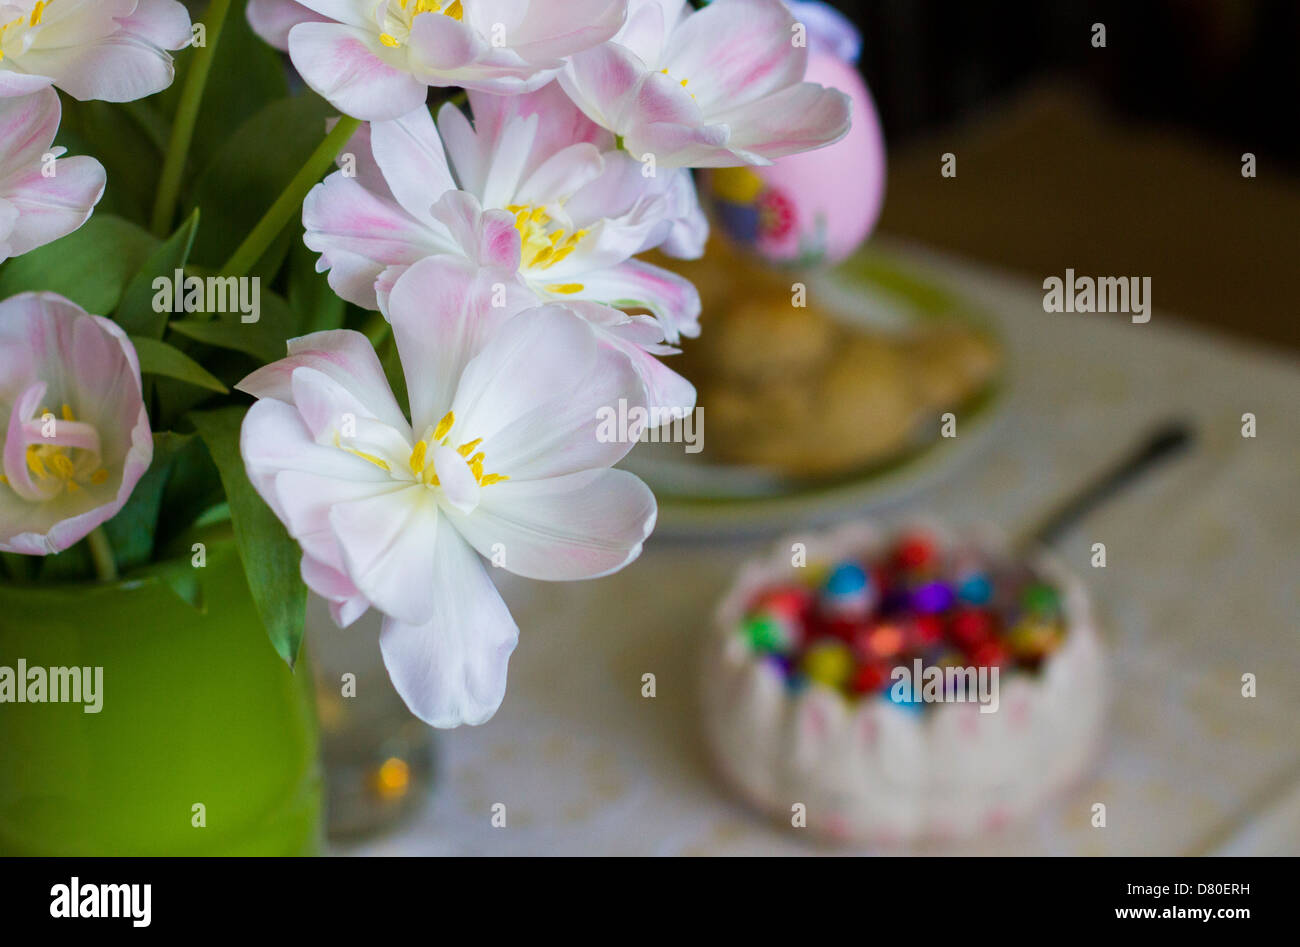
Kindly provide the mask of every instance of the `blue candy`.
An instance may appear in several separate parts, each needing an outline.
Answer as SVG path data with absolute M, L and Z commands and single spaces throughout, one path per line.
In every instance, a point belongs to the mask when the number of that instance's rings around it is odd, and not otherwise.
M 834 568 L 826 580 L 824 587 L 824 592 L 827 596 L 835 598 L 846 598 L 859 595 L 869 588 L 869 579 L 864 569 L 857 562 L 844 562 Z
M 988 604 L 992 597 L 993 591 L 992 583 L 988 575 L 982 572 L 972 572 L 962 577 L 959 582 L 958 589 L 958 596 L 963 602 L 977 606 L 982 606 Z

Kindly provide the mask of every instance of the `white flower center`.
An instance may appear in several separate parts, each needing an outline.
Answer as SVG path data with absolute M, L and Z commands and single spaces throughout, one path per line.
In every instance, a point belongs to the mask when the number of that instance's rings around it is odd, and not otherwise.
M 26 51 L 31 45 L 31 30 L 41 24 L 45 10 L 54 0 L 37 0 L 29 12 L 5 23 L 0 23 L 0 63 L 9 55 L 17 55 Z
M 381 0 L 376 9 L 377 17 L 381 29 L 380 40 L 388 48 L 397 48 L 403 45 L 409 38 L 415 17 L 425 13 L 434 13 L 444 15 L 458 21 L 463 20 L 463 9 L 461 0 L 401 0 Z
M 556 227 L 544 207 L 517 205 L 507 205 L 506 210 L 515 215 L 515 226 L 520 234 L 522 242 L 521 269 L 546 271 L 564 260 L 575 250 L 588 232 L 580 229 L 570 233 L 564 228 Z M 564 295 L 570 295 L 584 291 L 582 283 L 557 283 L 544 286 L 547 292 Z
M 101 466 L 101 458 L 97 449 L 60 442 L 59 429 L 60 423 L 48 409 L 42 409 L 38 421 L 43 435 L 49 439 L 45 442 L 27 444 L 23 455 L 25 470 L 31 482 L 29 487 L 20 488 L 7 476 L 0 474 L 0 484 L 8 484 L 25 499 L 39 501 L 52 499 L 64 492 L 75 494 L 88 485 L 101 485 L 109 479 L 109 472 Z M 76 420 L 69 406 L 64 404 L 61 409 L 63 422 L 74 424 Z M 78 424 L 76 428 L 89 430 L 89 435 L 78 438 L 95 445 L 99 439 L 87 425 Z

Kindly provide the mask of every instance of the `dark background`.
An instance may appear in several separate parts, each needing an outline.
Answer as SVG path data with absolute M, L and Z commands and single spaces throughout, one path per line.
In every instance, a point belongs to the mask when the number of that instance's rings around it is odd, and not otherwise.
M 879 230 L 1008 268 L 1038 280 L 1071 266 L 1079 273 L 1151 276 L 1157 310 L 1293 351 L 1300 348 L 1292 280 L 1300 252 L 1300 139 L 1295 125 L 1300 91 L 1300 4 L 1294 0 L 1039 0 L 1033 3 L 958 3 L 945 0 L 876 0 L 833 4 L 859 23 L 864 39 L 861 67 L 881 113 L 890 152 L 889 190 Z M 957 178 L 939 177 L 940 156 L 949 150 L 958 156 Z M 1256 154 L 1257 178 L 1242 178 L 1244 152 Z M 1106 48 L 1092 47 L 1092 23 L 1106 24 Z

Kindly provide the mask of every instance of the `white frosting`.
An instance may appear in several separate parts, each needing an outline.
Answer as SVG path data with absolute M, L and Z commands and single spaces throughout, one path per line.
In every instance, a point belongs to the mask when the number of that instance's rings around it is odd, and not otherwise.
M 751 650 L 739 631 L 747 606 L 759 592 L 777 583 L 800 582 L 800 571 L 791 565 L 793 543 L 803 543 L 809 563 L 883 554 L 887 539 L 867 522 L 855 522 L 822 535 L 794 537 L 778 545 L 770 559 L 748 563 L 720 605 L 704 656 L 703 707 L 709 739 L 724 775 L 755 805 L 788 823 L 796 803 L 805 805 L 808 830 L 836 838 L 882 843 L 965 837 L 1022 817 L 1081 775 L 1098 742 L 1106 701 L 1107 678 L 1102 650 L 1084 585 L 1047 553 L 1035 553 L 1030 566 L 1060 589 L 1067 632 L 1063 644 L 1035 674 L 1019 671 L 1001 673 L 998 710 L 981 714 L 977 703 L 931 703 L 919 713 L 877 696 L 854 701 L 816 682 L 794 694 L 786 688 L 782 673 Z M 957 537 L 928 521 L 923 527 L 949 549 L 957 539 L 988 557 L 1006 558 L 1007 539 L 990 529 L 969 530 Z

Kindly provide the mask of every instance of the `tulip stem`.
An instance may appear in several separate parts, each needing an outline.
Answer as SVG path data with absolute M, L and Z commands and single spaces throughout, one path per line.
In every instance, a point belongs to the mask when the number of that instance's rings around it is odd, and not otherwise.
M 243 277 L 255 265 L 295 213 L 301 213 L 301 206 L 308 193 L 330 166 L 360 124 L 359 120 L 344 115 L 313 153 L 274 203 L 219 272 L 225 276 Z
M 192 139 L 207 81 L 230 5 L 230 0 L 212 0 L 207 14 L 206 31 L 206 44 L 197 51 L 191 64 L 173 123 L 152 215 L 151 226 L 152 232 L 161 239 L 170 234 Z
M 118 574 L 112 547 L 103 527 L 95 528 L 87 537 L 88 544 L 98 578 L 105 583 L 117 580 Z

